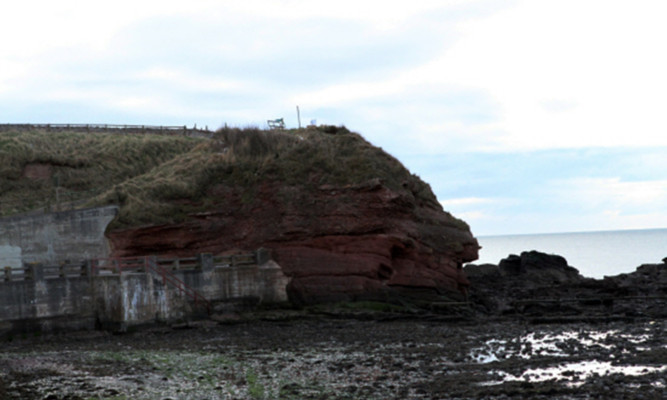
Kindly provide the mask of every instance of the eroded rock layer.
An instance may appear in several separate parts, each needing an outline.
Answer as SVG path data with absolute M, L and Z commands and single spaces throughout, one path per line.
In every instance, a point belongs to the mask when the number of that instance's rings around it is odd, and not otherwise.
M 469 285 L 461 268 L 462 264 L 476 259 L 479 246 L 466 224 L 446 213 L 436 201 L 425 201 L 410 190 L 410 185 L 407 181 L 403 190 L 391 190 L 378 178 L 352 185 L 287 185 L 267 180 L 253 190 L 251 200 L 246 190 L 220 182 L 207 190 L 217 201 L 207 211 L 189 215 L 185 221 L 173 224 L 114 230 L 108 233 L 114 256 L 131 256 L 148 254 L 185 256 L 201 252 L 217 254 L 263 247 L 270 249 L 275 259 L 291 279 L 288 290 L 291 300 L 304 303 L 384 297 L 397 292 L 428 289 L 435 293 L 460 293 Z

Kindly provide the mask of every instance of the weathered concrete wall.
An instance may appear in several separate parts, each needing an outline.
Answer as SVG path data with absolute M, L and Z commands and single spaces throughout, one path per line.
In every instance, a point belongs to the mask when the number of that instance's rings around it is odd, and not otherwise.
M 81 260 L 98 257 L 105 257 L 109 252 L 107 241 L 104 235 L 105 230 L 110 221 L 118 214 L 118 206 L 101 207 L 36 215 L 10 217 L 0 219 L 0 266 L 16 266 L 18 256 L 22 262 L 58 263 L 67 260 Z
M 290 279 L 284 275 L 281 268 L 274 261 L 270 261 L 262 265 L 216 269 L 214 277 L 215 285 L 215 291 L 212 297 L 217 298 L 228 298 L 230 299 L 239 298 L 257 297 L 258 302 L 267 302 L 267 303 L 288 301 L 287 295 L 285 289 Z
M 0 322 L 0 333 L 5 330 L 37 330 L 48 331 L 58 329 L 83 329 L 94 325 L 94 310 L 88 277 L 62 278 L 45 280 L 37 274 L 36 279 L 28 279 L 20 281 L 4 282 L 0 284 Z
M 164 285 L 150 273 L 134 273 L 115 276 L 97 277 L 94 282 L 96 318 L 97 324 L 106 329 L 123 330 L 130 326 L 177 320 L 186 317 L 190 311 L 187 299 L 175 293 L 175 289 Z
M 198 312 L 191 298 L 181 289 L 166 281 L 158 271 L 162 271 L 155 258 L 150 258 L 152 267 L 141 271 L 114 273 L 108 270 L 106 275 L 96 274 L 90 263 L 83 269 L 79 261 L 104 258 L 110 253 L 104 233 L 108 223 L 118 214 L 118 206 L 103 207 L 0 219 L 0 267 L 4 273 L 4 279 L 0 283 L 0 333 L 13 330 L 72 328 L 92 328 L 97 325 L 122 330 L 130 326 L 185 318 Z M 252 265 L 225 264 L 216 266 L 212 255 L 200 255 L 195 261 L 197 267 L 170 272 L 176 281 L 180 281 L 211 302 L 229 302 L 239 299 L 253 298 L 256 303 L 287 301 L 286 289 L 288 279 L 266 251 L 258 251 L 251 259 Z M 75 262 L 73 272 L 64 272 L 65 261 Z
M 256 297 L 258 302 L 283 302 L 288 300 L 285 289 L 290 279 L 284 275 L 280 266 L 261 250 L 258 251 L 257 264 L 232 267 L 215 266 L 211 254 L 203 254 L 199 256 L 199 262 L 202 267 L 200 273 L 192 273 L 196 271 L 184 271 L 179 277 L 188 285 L 195 288 L 208 299 L 238 299 L 252 297 Z
M 12 331 L 68 329 L 91 329 L 98 327 L 115 330 L 124 330 L 132 326 L 179 320 L 206 313 L 205 302 L 200 300 L 196 303 L 182 290 L 164 278 L 155 258 L 148 258 L 151 268 L 139 268 L 135 271 L 118 273 L 96 271 L 89 263 L 87 267 L 75 266 L 67 271 L 78 271 L 81 275 L 72 276 L 72 272 L 58 274 L 58 267 L 29 266 L 22 275 L 13 271 L 0 282 L 0 335 Z M 221 302 L 229 303 L 241 299 L 253 299 L 255 303 L 287 302 L 286 288 L 289 281 L 275 261 L 259 258 L 263 265 L 244 265 L 240 266 L 214 265 L 211 255 L 199 255 L 196 269 L 169 271 L 166 275 L 174 281 L 180 281 L 212 303 Z
M 12 268 L 17 269 L 22 267 L 22 251 L 21 247 L 9 245 L 0 245 L 0 268 L 8 267 Z
M 197 304 L 184 292 L 169 283 L 165 284 L 161 275 L 153 271 L 144 273 L 125 274 L 118 276 L 96 277 L 94 285 L 98 321 L 105 327 L 122 330 L 131 326 L 182 319 L 192 315 L 206 313 L 205 303 L 201 302 Z M 244 299 L 252 299 L 257 303 L 272 303 L 288 301 L 286 290 L 289 278 L 284 275 L 279 265 L 270 259 L 261 265 L 253 265 L 229 267 L 213 266 L 211 255 L 199 255 L 201 269 L 172 272 L 173 276 L 187 285 L 210 302 L 231 302 Z

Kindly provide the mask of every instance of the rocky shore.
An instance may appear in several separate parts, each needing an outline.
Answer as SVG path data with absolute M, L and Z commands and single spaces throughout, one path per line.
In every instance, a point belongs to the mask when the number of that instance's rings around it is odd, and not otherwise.
M 502 260 L 499 265 L 467 266 L 466 271 L 471 282 L 470 301 L 421 304 L 347 303 L 257 311 L 248 314 L 216 315 L 211 319 L 168 326 L 156 326 L 122 334 L 98 331 L 54 334 L 33 334 L 6 338 L 0 351 L 0 399 L 54 400 L 133 399 L 542 399 L 662 399 L 667 388 L 667 352 L 665 306 L 666 264 L 640 266 L 635 273 L 598 280 L 584 278 L 561 257 L 529 252 Z
M 97 332 L 19 338 L 4 344 L 0 356 L 0 397 L 4 399 L 74 400 L 93 399 L 493 399 L 513 398 L 560 399 L 616 398 L 635 399 L 661 399 L 667 384 L 667 350 L 664 339 L 665 321 L 648 320 L 600 323 L 552 324 L 533 325 L 525 321 L 473 321 L 453 323 L 432 318 L 388 318 L 390 314 L 372 320 L 323 318 L 319 316 L 281 321 L 258 320 L 231 324 L 198 323 L 188 329 L 158 328 L 120 335 Z
M 471 282 L 470 299 L 477 311 L 485 315 L 519 315 L 525 318 L 560 321 L 573 320 L 617 319 L 642 317 L 663 319 L 667 317 L 667 257 L 660 264 L 648 264 L 640 266 L 632 273 L 606 277 L 602 279 L 594 279 L 581 276 L 578 270 L 568 265 L 566 259 L 560 256 L 531 251 L 516 255 L 512 255 L 500 261 L 498 265 L 489 264 L 479 265 L 467 265 L 464 271 Z

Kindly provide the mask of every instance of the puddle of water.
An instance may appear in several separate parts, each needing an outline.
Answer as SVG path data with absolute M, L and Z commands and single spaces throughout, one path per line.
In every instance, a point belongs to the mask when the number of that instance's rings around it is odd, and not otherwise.
M 606 350 L 612 349 L 616 345 L 611 343 L 610 338 L 634 345 L 637 351 L 649 350 L 651 348 L 641 345 L 650 341 L 652 336 L 646 333 L 636 334 L 624 334 L 617 330 L 597 331 L 577 331 L 571 330 L 556 334 L 548 333 L 532 332 L 508 341 L 495 339 L 488 340 L 481 346 L 471 350 L 468 357 L 471 362 L 481 364 L 493 363 L 509 358 L 530 359 L 534 357 L 565 357 L 592 350 L 595 355 L 595 348 Z M 493 370 L 489 374 L 494 376 L 494 380 L 483 382 L 479 385 L 490 386 L 513 381 L 538 382 L 553 380 L 560 382 L 572 387 L 577 387 L 583 384 L 587 379 L 596 375 L 603 376 L 609 374 L 622 374 L 628 376 L 639 376 L 656 372 L 667 372 L 667 366 L 656 367 L 647 365 L 631 366 L 615 366 L 609 361 L 588 360 L 579 362 L 561 364 L 553 367 L 528 369 L 518 376 L 501 370 Z M 655 387 L 664 387 L 666 383 L 662 380 L 651 384 Z M 628 349 L 623 349 L 620 353 L 629 353 Z
M 591 361 L 584 361 L 576 363 L 569 363 L 553 367 L 529 369 L 517 376 L 501 371 L 493 371 L 489 373 L 501 376 L 501 380 L 490 381 L 479 383 L 483 386 L 491 386 L 513 381 L 540 382 L 551 380 L 564 381 L 567 386 L 576 387 L 580 386 L 589 378 L 596 375 L 621 374 L 628 376 L 639 376 L 657 372 L 662 372 L 667 371 L 667 366 L 657 367 L 644 365 L 636 366 L 613 366 L 611 362 Z M 665 385 L 661 382 L 654 382 L 655 385 Z
M 503 340 L 492 339 L 487 341 L 484 346 L 477 348 L 472 349 L 469 356 L 472 361 L 476 363 L 483 364 L 494 362 L 499 360 L 497 355 L 499 354 L 503 355 L 507 353 L 506 349 L 507 341 Z
M 565 357 L 578 352 L 596 347 L 607 350 L 612 349 L 614 345 L 606 343 L 610 337 L 621 338 L 635 345 L 643 344 L 650 339 L 650 335 L 646 334 L 635 335 L 627 334 L 619 334 L 619 330 L 609 330 L 607 331 L 567 331 L 557 334 L 540 334 L 533 332 L 523 335 L 516 339 L 510 341 L 493 339 L 489 340 L 479 347 L 472 349 L 469 354 L 469 359 L 475 363 L 485 364 L 508 358 L 517 357 L 524 359 L 530 359 L 536 356 Z M 639 347 L 636 349 L 641 351 L 649 348 Z

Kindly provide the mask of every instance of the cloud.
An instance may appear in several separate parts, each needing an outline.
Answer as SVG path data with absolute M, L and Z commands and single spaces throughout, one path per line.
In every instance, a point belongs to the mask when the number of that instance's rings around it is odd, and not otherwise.
M 605 178 L 585 177 L 557 183 L 561 195 L 569 201 L 576 202 L 583 206 L 608 210 L 610 214 L 615 215 L 620 214 L 619 210 L 630 208 L 647 211 L 647 208 L 667 212 L 667 180 L 637 181 L 624 181 L 619 178 Z
M 667 107 L 667 57 L 660 51 L 667 27 L 662 21 L 667 5 L 656 1 L 619 2 L 467 0 L 406 2 L 342 1 L 128 1 L 106 3 L 65 0 L 14 2 L 3 7 L 3 51 L 0 57 L 0 119 L 4 122 L 121 123 L 217 126 L 224 124 L 265 126 L 266 119 L 284 117 L 289 126 L 297 126 L 295 106 L 300 106 L 302 123 L 343 124 L 390 152 L 431 185 L 435 193 L 454 214 L 473 220 L 473 229 L 484 232 L 592 229 L 596 226 L 646 224 L 654 227 L 664 209 L 667 136 L 663 112 Z
M 98 107 L 115 110 L 130 99 L 169 98 L 167 108 L 164 101 L 142 102 L 141 111 L 170 120 L 175 109 L 183 110 L 179 115 L 212 123 L 233 115 L 251 115 L 255 122 L 268 114 L 292 114 L 295 104 L 311 112 L 311 119 L 345 124 L 366 133 L 389 128 L 389 134 L 371 134 L 382 140 L 397 133 L 392 123 L 411 133 L 410 152 L 496 151 L 562 147 L 667 145 L 662 111 L 667 107 L 665 70 L 667 59 L 658 50 L 667 30 L 659 17 L 667 6 L 659 2 L 639 1 L 630 6 L 621 2 L 535 1 L 431 1 L 388 4 L 379 2 L 253 1 L 244 2 L 190 1 L 122 1 L 106 4 L 65 0 L 59 3 L 32 1 L 13 3 L 2 10 L 5 20 L 0 32 L 8 40 L 3 47 L 0 100 L 22 98 L 25 109 L 61 92 L 87 92 L 116 87 Z M 241 99 L 236 103 L 225 100 L 233 95 Z
M 662 134 L 666 127 L 660 111 L 666 107 L 667 80 L 662 73 L 667 65 L 667 58 L 659 52 L 661 37 L 667 36 L 667 28 L 658 16 L 667 11 L 667 3 L 641 1 L 630 5 L 622 2 L 574 1 L 543 2 L 526 1 L 486 18 L 462 22 L 462 38 L 432 66 L 457 83 L 485 89 L 502 107 L 503 147 L 535 149 L 553 147 L 620 146 L 632 145 L 667 144 L 667 137 Z M 560 105 L 556 114 L 553 105 Z
M 455 206 L 455 207 L 468 206 L 472 206 L 482 204 L 486 204 L 494 202 L 492 199 L 484 198 L 470 197 L 472 198 L 459 198 L 442 200 L 440 201 L 441 205 L 445 208 Z
M 350 124 L 356 122 L 346 110 L 353 103 L 361 103 L 393 92 L 386 81 L 403 68 L 426 60 L 441 47 L 442 40 L 431 40 L 450 28 L 424 16 L 430 10 L 443 8 L 436 2 L 424 2 L 417 5 L 387 7 L 383 4 L 343 2 L 335 5 L 311 2 L 228 2 L 194 1 L 185 6 L 180 2 L 118 2 L 111 6 L 79 6 L 79 2 L 65 1 L 56 5 L 13 5 L 6 15 L 7 19 L 18 22 L 4 29 L 27 33 L 2 57 L 13 59 L 16 66 L 0 74 L 0 89 L 12 103 L 19 102 L 26 111 L 37 104 L 60 101 L 60 106 L 79 102 L 96 106 L 112 115 L 125 112 L 130 119 L 142 113 L 171 121 L 176 116 L 212 123 L 230 119 L 239 124 L 257 123 L 287 112 L 291 115 L 296 103 L 319 114 L 320 109 L 338 108 L 330 120 Z M 7 112 L 6 117 L 23 120 L 44 118 L 38 114 L 50 114 L 36 110 L 23 118 Z M 39 28 L 27 32 L 26 20 L 34 21 Z M 326 121 L 326 112 L 313 117 Z M 361 12 L 365 7 L 374 12 Z
M 465 220 L 471 227 L 473 233 L 477 234 L 481 231 L 483 233 L 493 232 L 493 226 L 507 224 L 508 216 L 504 215 L 502 211 L 512 207 L 518 202 L 517 199 L 505 198 L 491 198 L 472 197 L 468 198 L 456 198 L 439 200 L 444 209 L 458 218 Z
M 473 233 L 480 235 L 520 233 L 533 233 L 619 229 L 657 228 L 667 226 L 667 182 L 663 173 L 667 168 L 667 159 L 661 156 L 667 147 L 618 149 L 610 148 L 541 150 L 537 151 L 447 154 L 407 158 L 406 163 L 429 183 L 445 209 L 464 219 L 469 216 Z M 438 165 L 439 169 L 429 169 L 430 165 Z

